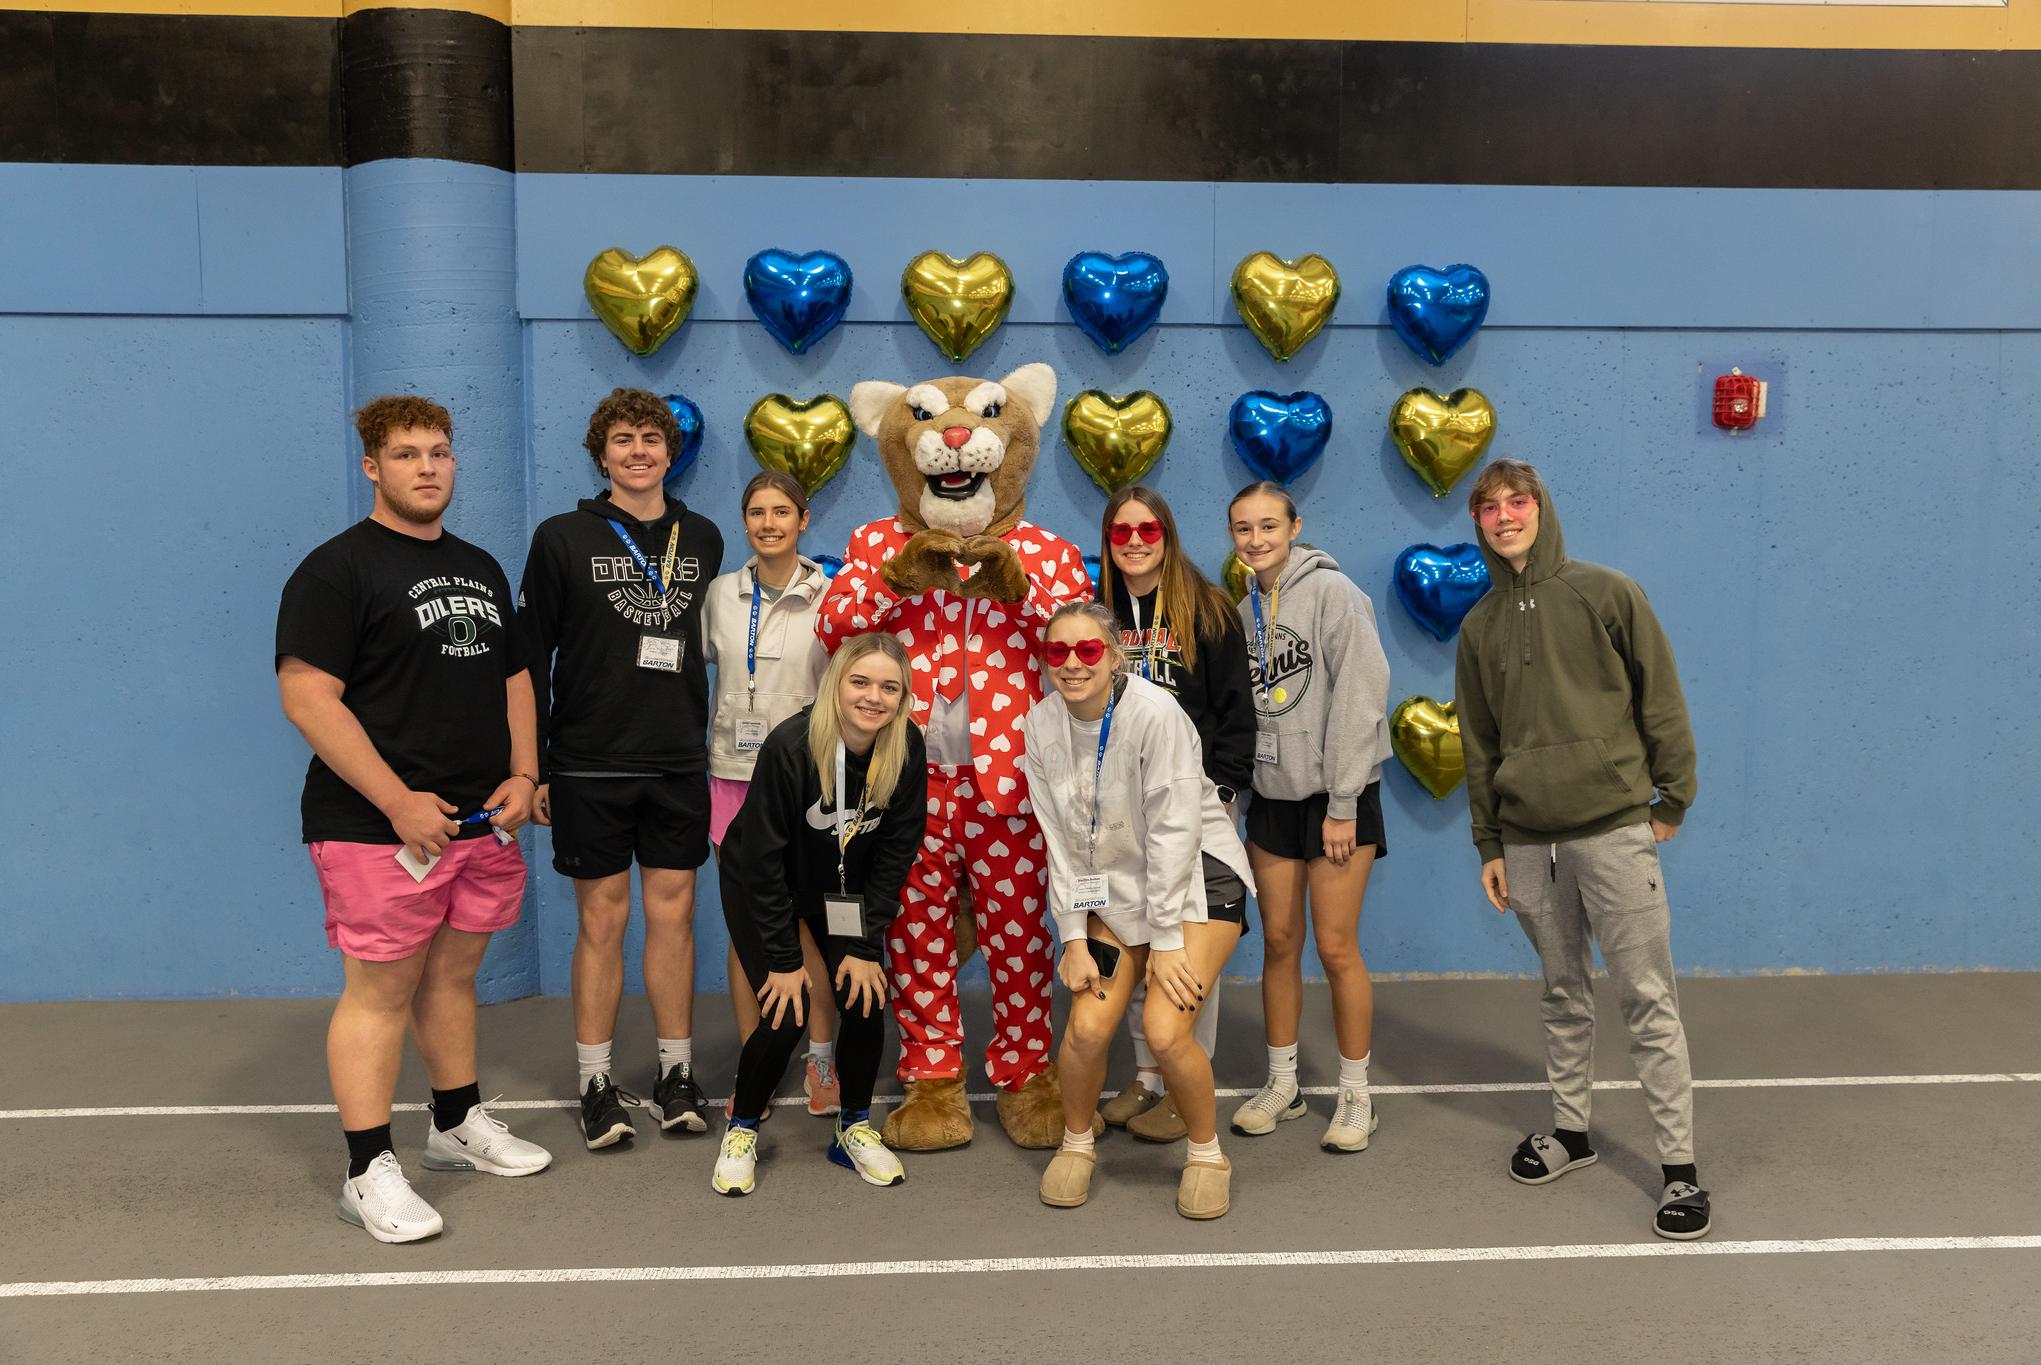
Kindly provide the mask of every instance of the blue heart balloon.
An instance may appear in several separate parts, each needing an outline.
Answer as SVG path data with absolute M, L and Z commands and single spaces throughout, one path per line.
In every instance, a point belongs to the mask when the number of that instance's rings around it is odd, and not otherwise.
M 666 487 L 672 488 L 696 459 L 703 441 L 704 423 L 702 413 L 698 406 L 684 395 L 668 393 L 663 399 L 676 420 L 680 434 L 680 446 L 663 481 Z
M 1387 287 L 1388 314 L 1396 334 L 1420 357 L 1439 366 L 1470 339 L 1485 319 L 1490 300 L 1489 284 L 1484 274 L 1471 265 L 1456 264 L 1439 271 L 1420 265 L 1407 267 L 1392 276 Z
M 1453 637 L 1464 617 L 1490 588 L 1490 577 L 1480 549 L 1471 543 L 1460 543 L 1442 548 L 1428 544 L 1411 545 L 1396 558 L 1393 575 L 1394 590 L 1400 602 L 1416 621 L 1442 642 Z
M 1117 353 L 1147 330 L 1160 315 L 1168 290 L 1168 273 L 1161 259 L 1139 252 L 1116 256 L 1095 252 L 1080 252 L 1067 263 L 1062 276 L 1068 310 L 1082 331 L 1108 354 Z
M 1286 484 L 1309 467 L 1324 451 L 1332 430 L 1332 411 L 1323 398 L 1314 392 L 1301 392 L 1282 397 L 1267 391 L 1252 391 L 1236 399 L 1230 411 L 1229 430 L 1234 448 L 1242 460 L 1262 478 Z
M 1094 554 L 1084 554 L 1081 559 L 1090 579 L 1093 592 L 1095 597 L 1099 589 L 1102 566 L 1100 557 Z
M 845 563 L 843 558 L 828 554 L 820 554 L 813 557 L 824 573 L 826 578 L 832 579 L 841 571 Z
M 844 317 L 851 299 L 852 272 L 846 260 L 826 250 L 797 255 L 774 247 L 751 256 L 744 267 L 744 285 L 747 302 L 764 327 L 789 350 L 798 355 L 838 324 Z

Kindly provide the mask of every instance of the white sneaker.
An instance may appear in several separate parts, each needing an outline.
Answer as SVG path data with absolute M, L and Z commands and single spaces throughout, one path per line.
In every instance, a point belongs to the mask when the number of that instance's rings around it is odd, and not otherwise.
M 1264 1135 L 1273 1131 L 1278 1123 L 1302 1117 L 1309 1111 L 1300 1090 L 1291 1089 L 1287 1092 L 1271 1080 L 1237 1109 L 1232 1117 L 1231 1124 L 1233 1132 L 1244 1135 Z
M 1332 1120 L 1321 1140 L 1321 1147 L 1326 1151 L 1357 1152 L 1368 1148 L 1371 1133 L 1380 1126 L 1380 1117 L 1373 1112 L 1371 1094 L 1368 1089 L 1341 1089 Z
M 443 1231 L 443 1218 L 410 1187 L 394 1154 L 386 1151 L 379 1155 L 361 1176 L 346 1179 L 335 1210 L 343 1220 L 365 1229 L 376 1240 L 386 1243 L 406 1243 L 435 1236 Z
M 889 1187 L 905 1182 L 906 1177 L 902 1163 L 884 1144 L 879 1134 L 868 1121 L 859 1121 L 846 1128 L 838 1128 L 828 1155 L 831 1162 L 856 1172 L 867 1184 Z
M 758 1134 L 755 1129 L 734 1125 L 726 1128 L 712 1177 L 712 1188 L 718 1193 L 735 1197 L 750 1194 L 755 1188 L 756 1153 Z
M 553 1157 L 546 1149 L 510 1134 L 506 1124 L 489 1114 L 482 1103 L 470 1109 L 461 1124 L 442 1133 L 428 1118 L 428 1133 L 421 1162 L 425 1168 L 438 1171 L 474 1170 L 511 1178 L 534 1174 L 548 1167 Z

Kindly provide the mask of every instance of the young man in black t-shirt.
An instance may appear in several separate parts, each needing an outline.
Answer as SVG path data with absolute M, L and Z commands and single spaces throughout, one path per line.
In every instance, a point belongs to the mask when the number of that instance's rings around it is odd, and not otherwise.
M 657 394 L 620 387 L 591 414 L 584 444 L 609 490 L 539 524 L 520 589 L 542 731 L 536 821 L 552 826 L 555 870 L 572 879 L 580 918 L 571 977 L 583 1136 L 590 1150 L 609 1146 L 636 1134 L 623 1105 L 638 1102 L 612 1083 L 613 1036 L 624 983 L 624 940 L 631 909 L 630 865 L 639 865 L 645 911 L 644 984 L 654 1018 L 658 1052 L 653 1099 L 662 1129 L 705 1132 L 705 1100 L 692 1072 L 695 871 L 708 859 L 707 688 L 701 609 L 709 582 L 720 570 L 724 544 L 717 528 L 663 488 L 681 437 L 673 413 Z
M 424 398 L 380 397 L 355 415 L 375 502 L 370 517 L 310 553 L 283 588 L 274 654 L 284 712 L 314 749 L 302 796 L 303 834 L 324 895 L 328 941 L 342 952 L 346 983 L 328 1028 L 328 1067 L 350 1155 L 337 1212 L 381 1242 L 410 1242 L 442 1231 L 442 1218 L 409 1187 L 393 1151 L 389 1113 L 408 1022 L 432 1080 L 432 1115 L 422 1159 L 426 1168 L 524 1176 L 546 1168 L 551 1154 L 514 1136 L 482 1106 L 475 1068 L 476 973 L 492 933 L 517 920 L 526 870 L 513 835 L 530 816 L 537 787 L 534 699 L 507 580 L 490 554 L 444 531 L 441 521 L 453 491 L 455 463 L 447 411 Z

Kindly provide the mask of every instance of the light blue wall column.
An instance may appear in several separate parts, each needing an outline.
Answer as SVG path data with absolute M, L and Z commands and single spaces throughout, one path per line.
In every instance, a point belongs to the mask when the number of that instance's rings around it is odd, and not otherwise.
M 345 171 L 351 334 L 351 397 L 356 406 L 385 393 L 416 393 L 439 401 L 452 415 L 458 466 L 449 529 L 495 555 L 516 587 L 529 534 L 521 332 L 515 297 L 516 265 L 513 175 L 502 170 L 426 158 L 368 162 Z M 484 1000 L 496 1001 L 534 993 L 540 988 L 530 894 L 521 923 L 495 937 L 479 984 Z M 368 511 L 368 488 L 358 485 L 359 514 Z

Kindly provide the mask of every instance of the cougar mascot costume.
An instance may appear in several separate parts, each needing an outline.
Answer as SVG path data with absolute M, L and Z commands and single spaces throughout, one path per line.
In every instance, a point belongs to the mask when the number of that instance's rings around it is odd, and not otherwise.
M 1079 548 L 1023 519 L 1026 487 L 1055 398 L 1056 374 L 1044 364 L 1028 364 L 998 382 L 954 376 L 908 386 L 874 381 L 855 385 L 850 403 L 859 428 L 874 438 L 899 495 L 898 513 L 857 528 L 819 611 L 818 633 L 829 648 L 863 631 L 895 633 L 911 657 L 914 714 L 927 737 L 929 800 L 926 834 L 888 938 L 906 1097 L 883 1126 L 888 1145 L 921 1152 L 963 1145 L 974 1131 L 964 1083 L 956 918 L 965 887 L 993 985 L 993 1033 L 985 1053 L 1002 1126 L 1017 1145 L 1047 1149 L 1060 1141 L 1063 1120 L 1051 1046 L 1052 935 L 1046 919 L 1046 857 L 1020 768 L 1022 718 L 1041 691 L 1040 649 L 1046 620 L 1059 604 L 1091 595 Z

